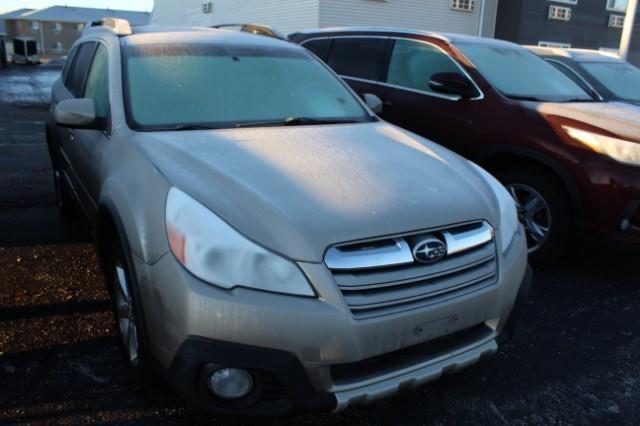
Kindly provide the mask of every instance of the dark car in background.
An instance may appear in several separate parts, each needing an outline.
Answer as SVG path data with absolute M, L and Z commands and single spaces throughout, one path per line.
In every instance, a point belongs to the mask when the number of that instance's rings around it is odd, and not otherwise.
M 518 44 L 469 36 L 383 28 L 339 28 L 307 31 L 290 35 L 290 40 L 308 48 L 337 72 L 360 94 L 374 94 L 383 101 L 382 118 L 429 138 L 464 155 L 489 170 L 507 186 L 518 205 L 520 219 L 526 227 L 531 258 L 535 263 L 554 259 L 564 251 L 575 231 L 585 231 L 620 242 L 640 244 L 640 110 L 618 104 L 602 102 L 554 67 Z
M 624 102 L 640 106 L 640 69 L 625 61 L 612 53 L 593 50 L 579 49 L 549 48 L 533 46 L 525 46 L 530 50 L 553 65 L 587 90 L 604 100 Z

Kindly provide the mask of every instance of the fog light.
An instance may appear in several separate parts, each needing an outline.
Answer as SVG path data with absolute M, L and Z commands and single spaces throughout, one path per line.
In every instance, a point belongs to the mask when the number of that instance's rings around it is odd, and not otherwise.
M 223 368 L 212 373 L 208 380 L 208 387 L 216 396 L 227 399 L 236 399 L 241 398 L 247 395 L 252 391 L 254 384 L 252 376 L 247 371 L 233 368 Z

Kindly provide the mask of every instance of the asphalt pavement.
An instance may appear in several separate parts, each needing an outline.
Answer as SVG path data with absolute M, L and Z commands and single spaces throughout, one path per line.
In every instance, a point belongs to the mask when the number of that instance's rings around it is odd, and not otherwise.
M 567 258 L 550 267 L 536 270 L 531 294 L 517 336 L 495 356 L 464 371 L 375 404 L 353 408 L 338 414 L 318 414 L 260 419 L 233 418 L 198 412 L 161 382 L 141 385 L 127 375 L 119 354 L 109 302 L 89 233 L 81 221 L 64 227 L 55 208 L 50 164 L 44 134 L 49 88 L 60 68 L 16 66 L 0 70 L 0 424 L 83 424 L 91 422 L 122 424 L 326 424 L 337 425 L 382 424 L 485 425 L 518 424 L 638 424 L 640 413 L 640 252 L 604 249 L 598 241 L 575 244 Z

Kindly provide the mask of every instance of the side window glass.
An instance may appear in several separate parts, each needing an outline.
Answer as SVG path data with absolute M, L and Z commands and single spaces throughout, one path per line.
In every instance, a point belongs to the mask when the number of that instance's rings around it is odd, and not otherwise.
M 304 43 L 302 46 L 314 53 L 317 57 L 326 62 L 328 57 L 331 40 L 329 39 L 319 39 L 315 40 L 312 40 Z
M 80 45 L 72 68 L 67 87 L 75 97 L 81 97 L 83 91 L 86 74 L 92 59 L 96 44 L 95 42 L 87 42 Z
M 99 44 L 94 56 L 86 81 L 83 97 L 93 99 L 95 106 L 97 117 L 106 119 L 109 108 L 108 63 L 108 55 L 106 46 Z
M 61 76 L 62 81 L 65 85 L 66 86 L 67 84 L 70 71 L 75 58 L 75 55 L 77 51 L 77 47 L 74 47 L 70 52 L 68 55 L 63 68 Z
M 437 73 L 450 72 L 461 73 L 459 68 L 448 55 L 434 46 L 427 44 L 410 40 L 397 40 L 394 46 L 389 66 L 387 78 L 387 83 L 395 85 L 427 92 L 434 92 L 429 87 L 429 81 L 432 75 Z
M 332 43 L 331 50 L 328 61 L 328 65 L 337 73 L 341 75 L 346 76 L 370 80 L 378 80 L 383 61 L 386 48 L 388 42 L 387 39 L 373 38 L 335 38 Z
M 575 83 L 580 86 L 583 90 L 587 92 L 594 97 L 598 99 L 599 94 L 595 92 L 592 88 L 581 79 L 576 72 L 572 70 L 569 66 L 563 63 L 552 60 L 547 60 L 548 64 L 549 63 L 568 77 Z

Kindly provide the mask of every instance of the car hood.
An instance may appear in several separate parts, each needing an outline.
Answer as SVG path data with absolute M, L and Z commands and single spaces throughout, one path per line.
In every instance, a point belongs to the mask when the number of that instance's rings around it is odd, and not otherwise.
M 202 131 L 138 133 L 131 139 L 171 183 L 210 209 L 246 236 L 278 253 L 300 261 L 321 262 L 326 249 L 333 244 L 420 230 L 485 218 L 495 227 L 498 215 L 496 200 L 490 188 L 465 159 L 437 145 L 385 122 L 341 125 L 254 128 Z
M 572 121 L 586 124 L 587 126 L 601 129 L 607 133 L 612 134 L 623 139 L 636 142 L 640 142 L 640 107 L 625 103 L 619 102 L 571 102 L 569 103 L 546 103 L 534 104 L 537 111 L 546 117 L 551 121 L 560 121 L 561 124 L 568 124 Z

